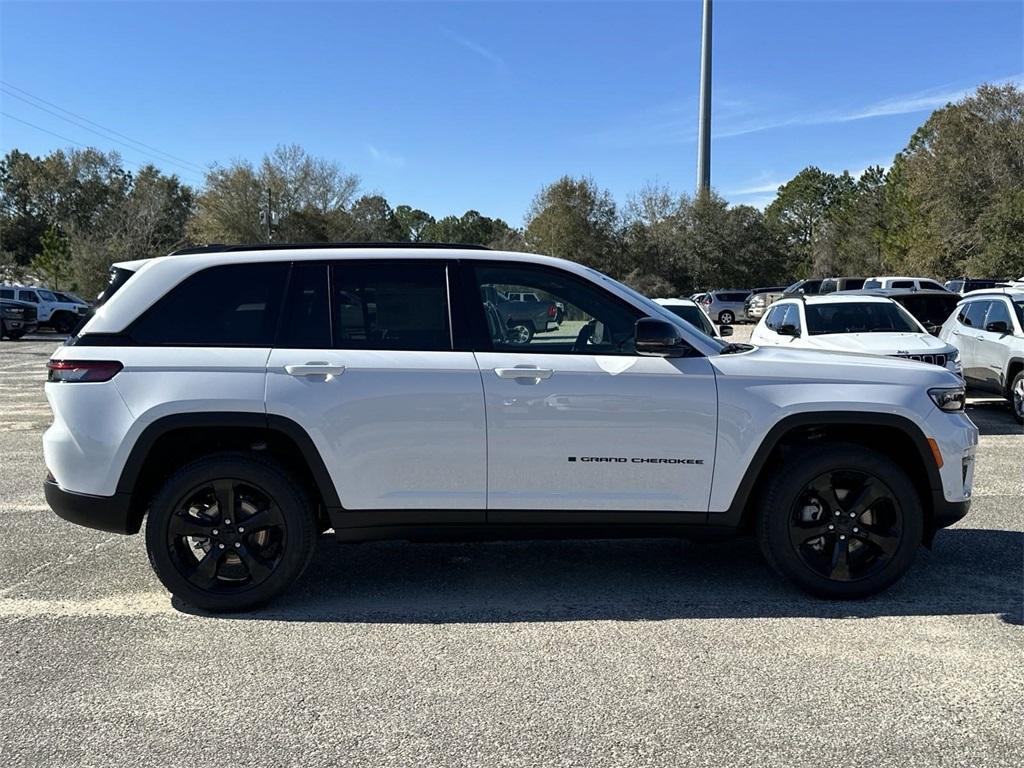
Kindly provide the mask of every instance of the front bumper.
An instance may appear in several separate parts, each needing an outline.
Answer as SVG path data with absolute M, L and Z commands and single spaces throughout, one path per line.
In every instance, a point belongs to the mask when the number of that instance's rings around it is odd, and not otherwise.
M 141 526 L 141 519 L 134 519 L 130 511 L 130 494 L 118 493 L 111 496 L 95 496 L 62 490 L 52 479 L 47 479 L 44 483 L 45 501 L 59 517 L 75 524 L 112 533 L 129 534 L 137 533 Z

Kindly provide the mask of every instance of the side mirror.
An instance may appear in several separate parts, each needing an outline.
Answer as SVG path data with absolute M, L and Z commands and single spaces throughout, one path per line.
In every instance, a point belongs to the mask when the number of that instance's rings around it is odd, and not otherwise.
M 1004 321 L 995 321 L 987 324 L 985 330 L 992 333 L 1006 334 L 1009 333 L 1009 325 Z
M 778 327 L 776 331 L 779 335 L 792 337 L 795 338 L 799 338 L 800 332 L 796 326 L 792 324 L 785 324 Z
M 635 327 L 635 345 L 637 354 L 644 356 L 671 357 L 683 357 L 688 355 L 692 349 L 682 337 L 678 328 L 672 323 L 658 319 L 646 317 L 637 320 Z
M 725 337 L 732 336 L 734 332 L 733 326 L 728 325 L 723 325 L 718 328 L 720 337 Z

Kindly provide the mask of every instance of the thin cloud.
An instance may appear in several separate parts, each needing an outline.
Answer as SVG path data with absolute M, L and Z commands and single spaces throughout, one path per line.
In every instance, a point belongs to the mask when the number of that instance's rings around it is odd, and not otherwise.
M 368 153 L 374 161 L 386 166 L 393 168 L 400 168 L 405 166 L 405 158 L 388 152 L 377 147 L 371 144 L 367 144 L 366 147 Z
M 786 181 L 774 181 L 761 184 L 750 182 L 756 184 L 753 186 L 747 186 L 736 189 L 727 190 L 722 193 L 730 196 L 739 196 L 760 195 L 777 192 L 778 188 L 783 185 Z
M 465 37 L 446 27 L 440 25 L 439 30 L 449 39 L 469 51 L 491 63 L 497 69 L 502 72 L 508 72 L 508 67 L 504 59 L 492 50 L 477 42 Z

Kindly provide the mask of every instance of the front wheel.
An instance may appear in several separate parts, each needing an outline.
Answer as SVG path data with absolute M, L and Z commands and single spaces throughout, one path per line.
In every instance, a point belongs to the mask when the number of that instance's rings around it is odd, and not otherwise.
M 735 316 L 733 312 L 729 311 L 722 311 L 719 315 L 719 325 L 730 325 L 735 321 Z
M 799 451 L 786 458 L 786 466 L 773 474 L 764 487 L 758 510 L 757 532 L 762 555 L 775 570 L 811 594 L 828 598 L 859 598 L 878 593 L 897 581 L 911 566 L 923 536 L 923 508 L 917 492 L 908 475 L 887 457 L 858 445 L 832 444 Z
M 1019 423 L 1024 424 L 1024 370 L 1020 370 L 1015 376 L 1010 388 L 1010 395 L 1009 399 L 1014 416 Z
M 211 611 L 242 610 L 262 605 L 286 590 L 303 572 L 313 556 L 317 535 L 314 508 L 307 492 L 276 463 L 237 453 L 226 453 L 204 457 L 181 468 L 170 477 L 152 500 L 146 527 L 146 547 L 152 567 L 165 587 L 175 596 L 192 605 Z

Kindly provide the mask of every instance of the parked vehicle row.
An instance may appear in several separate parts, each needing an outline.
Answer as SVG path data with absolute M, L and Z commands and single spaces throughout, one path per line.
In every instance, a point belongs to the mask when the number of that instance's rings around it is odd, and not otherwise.
M 542 256 L 459 247 L 272 247 L 208 247 L 169 257 L 117 264 L 103 305 L 50 360 L 46 394 L 55 418 L 44 437 L 47 503 L 66 520 L 108 531 L 135 533 L 146 523 L 145 544 L 157 576 L 179 599 L 210 610 L 236 610 L 260 605 L 288 588 L 309 564 L 319 532 L 332 527 L 341 541 L 539 536 L 678 536 L 751 532 L 774 570 L 812 594 L 841 599 L 875 594 L 901 577 L 936 530 L 963 518 L 970 506 L 978 432 L 964 412 L 964 383 L 946 366 L 869 355 L 731 343 L 709 334 L 700 314 L 684 321 L 688 304 L 658 303 L 583 265 Z M 860 304 L 910 327 L 912 319 L 887 298 L 805 298 L 772 307 L 772 324 L 782 328 L 794 306 L 801 329 L 834 328 L 843 320 L 828 312 Z M 532 294 L 563 304 L 566 319 L 558 334 L 513 339 L 494 294 Z
M 41 327 L 50 328 L 60 333 L 70 333 L 89 309 L 89 305 L 83 300 L 72 294 L 51 291 L 43 288 L 5 284 L 0 286 L 0 299 L 31 304 L 35 307 L 37 323 Z

